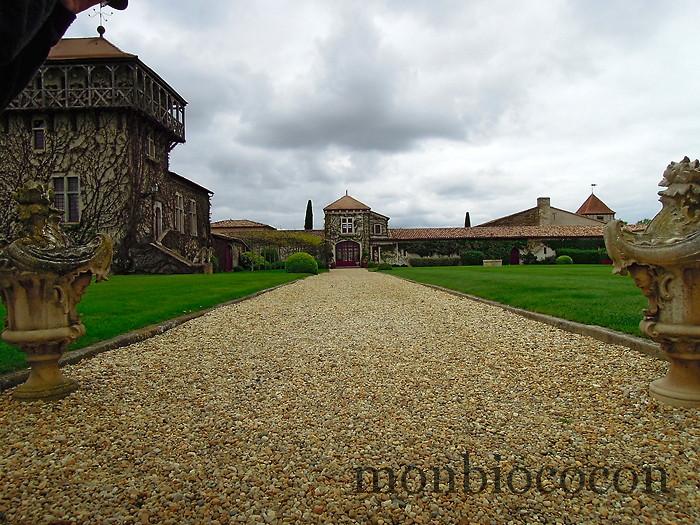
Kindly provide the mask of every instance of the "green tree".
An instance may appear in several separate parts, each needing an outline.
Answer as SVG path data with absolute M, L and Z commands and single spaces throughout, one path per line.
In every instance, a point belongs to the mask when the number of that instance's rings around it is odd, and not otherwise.
M 313 228 L 313 220 L 312 201 L 308 199 L 306 210 L 305 220 L 304 227 L 305 230 L 312 230 Z

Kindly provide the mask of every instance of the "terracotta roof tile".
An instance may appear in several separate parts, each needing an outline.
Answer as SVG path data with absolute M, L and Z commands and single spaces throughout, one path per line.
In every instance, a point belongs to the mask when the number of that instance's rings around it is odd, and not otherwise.
M 348 195 L 344 195 L 339 199 L 328 205 L 324 209 L 324 211 L 331 210 L 370 210 L 370 207 L 361 202 L 354 198 Z
M 605 215 L 606 214 L 612 214 L 616 213 L 612 210 L 596 196 L 592 193 L 580 207 L 576 213 L 580 215 L 599 214 Z
M 213 222 L 211 225 L 212 228 L 253 228 L 276 229 L 269 225 L 245 219 L 230 219 L 228 220 L 224 220 Z
M 471 239 L 524 239 L 547 238 L 596 237 L 603 237 L 603 225 L 598 226 L 512 226 L 488 227 L 480 226 L 468 228 L 390 228 L 390 238 L 396 240 L 448 240 Z

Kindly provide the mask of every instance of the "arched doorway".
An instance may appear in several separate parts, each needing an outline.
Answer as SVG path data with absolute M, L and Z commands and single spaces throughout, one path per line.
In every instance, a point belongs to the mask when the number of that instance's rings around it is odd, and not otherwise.
M 360 265 L 360 244 L 354 241 L 343 241 L 336 244 L 335 249 L 335 259 L 337 267 L 355 267 Z
M 518 247 L 513 247 L 510 254 L 510 264 L 512 265 L 516 265 L 520 264 L 520 251 Z

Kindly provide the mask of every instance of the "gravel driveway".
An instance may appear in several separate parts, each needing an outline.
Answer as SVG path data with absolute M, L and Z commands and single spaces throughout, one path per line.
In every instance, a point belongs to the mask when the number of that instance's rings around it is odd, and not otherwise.
M 700 417 L 697 410 L 662 407 L 648 396 L 648 383 L 663 374 L 665 364 L 629 350 L 556 329 L 504 311 L 381 274 L 357 270 L 338 270 L 300 281 L 254 299 L 220 309 L 152 339 L 98 356 L 66 370 L 83 384 L 81 391 L 55 404 L 17 404 L 5 393 L 0 396 L 0 509 L 8 523 L 228 523 L 232 522 L 301 523 L 587 523 L 700 523 Z M 371 468 L 377 469 L 378 492 L 374 492 Z M 472 471 L 465 488 L 465 459 Z M 666 492 L 662 492 L 662 473 L 667 475 Z M 440 474 L 436 487 L 433 468 Z

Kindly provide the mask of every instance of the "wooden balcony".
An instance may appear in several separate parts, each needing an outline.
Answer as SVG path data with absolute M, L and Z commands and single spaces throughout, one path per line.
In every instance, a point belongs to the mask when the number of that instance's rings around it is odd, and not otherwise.
M 65 110 L 95 108 L 116 108 L 135 109 L 159 124 L 169 132 L 177 142 L 185 142 L 185 101 L 159 77 L 137 60 L 127 64 L 122 61 L 116 63 L 55 65 L 48 63 L 42 66 L 28 86 L 13 100 L 8 109 L 13 110 Z

